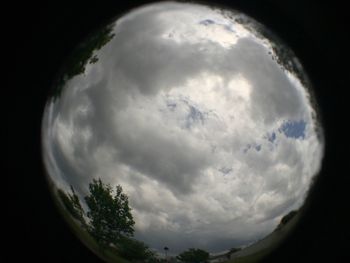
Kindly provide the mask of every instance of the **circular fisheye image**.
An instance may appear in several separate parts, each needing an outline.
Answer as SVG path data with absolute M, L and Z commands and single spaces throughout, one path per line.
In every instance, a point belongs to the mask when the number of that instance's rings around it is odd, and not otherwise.
M 306 198 L 314 180 L 321 168 L 324 145 L 320 116 L 310 82 L 295 54 L 265 27 L 251 18 L 237 11 L 194 3 L 160 2 L 141 6 L 130 11 L 94 33 L 80 45 L 67 61 L 54 86 L 45 108 L 42 126 L 43 157 L 50 189 L 59 210 L 73 231 L 85 245 L 107 262 L 256 262 L 273 251 L 296 225 Z

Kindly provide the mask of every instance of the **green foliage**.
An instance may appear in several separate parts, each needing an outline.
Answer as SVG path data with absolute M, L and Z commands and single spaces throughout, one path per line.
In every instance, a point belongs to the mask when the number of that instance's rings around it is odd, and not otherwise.
M 68 194 L 64 193 L 61 189 L 58 189 L 58 195 L 60 198 L 64 206 L 73 218 L 77 219 L 81 222 L 82 226 L 86 227 L 86 223 L 84 217 L 84 211 L 81 205 L 79 198 L 76 194 L 73 187 L 71 185 L 71 188 L 72 194 Z
M 186 251 L 183 252 L 176 257 L 176 258 L 182 262 L 189 263 L 199 263 L 208 262 L 209 257 L 209 253 L 206 251 L 199 249 L 198 249 L 191 248 Z
M 59 97 L 61 93 L 66 82 L 75 76 L 79 75 L 84 73 L 87 64 L 93 64 L 98 62 L 98 57 L 93 53 L 100 49 L 110 41 L 114 37 L 113 28 L 114 24 L 110 24 L 95 33 L 88 38 L 79 46 L 75 50 L 66 62 L 63 70 L 54 84 L 54 88 L 51 95 L 53 100 Z
M 115 191 L 109 184 L 105 184 L 99 179 L 94 179 L 89 185 L 89 195 L 85 196 L 85 200 L 88 207 L 87 217 L 90 219 L 87 223 L 84 219 L 85 214 L 79 199 L 74 189 L 71 185 L 72 194 L 66 194 L 63 190 L 58 189 L 58 195 L 66 209 L 72 217 L 82 222 L 83 228 L 76 231 L 82 233 L 86 233 L 85 240 L 91 239 L 90 243 L 95 245 L 103 255 L 108 258 L 118 258 L 118 262 L 125 259 L 131 262 L 142 262 L 151 263 L 160 262 L 155 253 L 144 243 L 132 238 L 134 231 L 133 227 L 135 223 L 132 216 L 128 201 L 127 195 L 123 193 L 123 189 L 120 185 L 116 186 Z
M 123 237 L 119 239 L 119 241 L 117 245 L 119 255 L 128 260 L 134 260 L 153 262 L 152 258 L 153 259 L 155 259 L 155 254 L 149 248 L 145 243 L 136 240 L 132 238 Z
M 60 189 L 58 189 L 58 195 L 62 202 L 64 206 L 71 215 L 71 216 L 75 217 L 76 213 L 75 212 L 72 204 L 69 198 L 69 196 Z
M 85 200 L 89 208 L 87 215 L 90 220 L 88 230 L 97 242 L 102 248 L 107 247 L 111 244 L 118 245 L 118 242 L 124 237 L 128 237 L 132 236 L 134 231 L 133 227 L 135 223 L 132 216 L 128 201 L 128 197 L 122 192 L 122 188 L 119 184 L 116 188 L 115 194 L 110 185 L 102 183 L 101 179 L 97 180 L 94 179 L 89 185 L 90 195 L 86 196 Z
M 66 74 L 69 79 L 77 75 L 81 74 L 85 72 L 85 68 L 88 63 L 96 63 L 99 59 L 95 56 L 93 56 L 93 52 L 102 48 L 106 44 L 113 38 L 114 34 L 111 33 L 114 26 L 110 25 L 104 28 L 93 35 L 84 42 L 79 47 L 76 52 L 67 62 L 67 69 Z

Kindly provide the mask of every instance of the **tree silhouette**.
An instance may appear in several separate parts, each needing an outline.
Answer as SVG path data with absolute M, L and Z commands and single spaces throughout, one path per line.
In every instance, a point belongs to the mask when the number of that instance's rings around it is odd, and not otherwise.
M 183 252 L 176 257 L 176 258 L 182 262 L 187 263 L 199 263 L 208 262 L 209 257 L 209 253 L 206 251 L 199 249 L 198 249 L 191 248 L 186 251 Z
M 165 258 L 167 258 L 167 252 L 169 249 L 169 248 L 165 246 L 163 249 L 165 250 Z
M 282 228 L 293 218 L 297 215 L 298 211 L 299 210 L 293 210 L 291 211 L 287 214 L 282 217 L 279 224 L 278 225 L 275 230 L 278 230 Z
M 65 62 L 64 66 L 56 79 L 51 92 L 51 97 L 53 100 L 57 99 L 60 95 L 66 82 L 76 76 L 84 73 L 86 68 L 87 64 L 93 64 L 98 62 L 98 56 L 93 53 L 99 50 L 109 42 L 111 41 L 115 34 L 113 33 L 114 23 L 113 23 L 101 28 L 93 34 L 92 34 L 76 48 Z
M 154 262 L 156 258 L 155 253 L 150 250 L 148 246 L 144 243 L 135 239 L 126 237 L 121 237 L 119 240 L 117 247 L 119 256 L 120 255 L 127 260 L 145 261 Z
M 79 198 L 75 192 L 74 188 L 71 185 L 71 188 L 72 194 L 68 194 L 64 193 L 61 189 L 58 189 L 58 195 L 60 198 L 64 206 L 71 215 L 72 217 L 81 222 L 82 226 L 85 227 L 87 226 L 84 218 L 84 214 L 85 214 L 80 202 Z
M 132 216 L 128 201 L 128 197 L 124 194 L 121 185 L 116 185 L 115 193 L 109 184 L 105 184 L 99 179 L 94 179 L 89 185 L 90 194 L 84 198 L 89 209 L 87 215 L 90 220 L 88 228 L 89 233 L 92 235 L 99 245 L 103 248 L 107 247 L 113 243 L 116 247 L 123 237 L 130 237 L 133 235 L 134 231 L 133 227 L 135 223 Z
M 85 200 L 88 207 L 87 217 L 91 220 L 85 221 L 85 213 L 81 204 L 80 200 L 73 187 L 71 186 L 72 193 L 66 193 L 62 190 L 58 188 L 58 195 L 61 200 L 64 207 L 72 217 L 80 221 L 82 226 L 94 239 L 103 253 L 107 251 L 114 253 L 131 262 L 137 262 L 154 263 L 159 261 L 155 253 L 144 243 L 132 238 L 134 231 L 133 227 L 135 223 L 132 216 L 128 201 L 127 195 L 123 193 L 122 187 L 119 184 L 114 191 L 109 184 L 105 184 L 99 179 L 94 179 L 89 185 L 89 195 L 85 196 Z

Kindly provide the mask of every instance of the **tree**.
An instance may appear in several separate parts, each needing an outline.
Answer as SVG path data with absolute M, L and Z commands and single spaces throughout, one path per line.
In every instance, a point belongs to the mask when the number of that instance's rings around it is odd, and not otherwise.
M 199 249 L 198 249 L 191 248 L 186 251 L 183 252 L 176 257 L 176 258 L 182 262 L 189 263 L 200 263 L 207 262 L 209 258 L 209 253 L 206 251 Z
M 60 189 L 58 189 L 58 195 L 60 198 L 64 206 L 71 215 L 74 218 L 80 221 L 83 227 L 86 227 L 86 222 L 84 218 L 84 214 L 85 214 L 81 204 L 79 198 L 75 192 L 74 188 L 71 185 L 71 188 L 72 194 L 67 194 Z
M 51 92 L 51 98 L 55 100 L 60 97 L 62 91 L 67 81 L 78 75 L 83 74 L 88 64 L 95 64 L 99 60 L 95 52 L 99 50 L 114 38 L 115 34 L 113 33 L 114 23 L 108 25 L 101 28 L 93 34 L 92 34 L 75 49 L 65 62 L 64 66 L 56 79 Z
M 169 249 L 169 248 L 165 246 L 163 249 L 164 249 L 165 253 L 165 258 L 167 258 L 167 252 Z
M 128 201 L 128 197 L 124 194 L 121 185 L 116 185 L 115 193 L 109 184 L 105 184 L 99 179 L 93 179 L 92 183 L 89 184 L 89 188 L 90 194 L 84 198 L 89 209 L 87 215 L 90 220 L 88 228 L 89 233 L 92 235 L 99 245 L 103 248 L 107 247 L 112 244 L 117 246 L 118 242 L 124 237 L 130 237 L 133 235 L 134 231 L 133 227 L 135 223 L 132 216 Z
M 136 240 L 132 238 L 125 237 L 121 237 L 119 240 L 117 247 L 118 249 L 118 254 L 122 256 L 124 258 L 128 260 L 132 260 L 147 261 L 154 262 L 151 260 L 155 258 L 155 254 L 149 248 L 146 244 L 140 241 Z

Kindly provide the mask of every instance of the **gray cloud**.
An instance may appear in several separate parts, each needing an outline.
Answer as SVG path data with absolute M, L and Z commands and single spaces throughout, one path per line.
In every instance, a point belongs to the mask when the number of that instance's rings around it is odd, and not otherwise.
M 120 161 L 163 183 L 170 187 L 175 191 L 180 191 L 180 193 L 185 193 L 189 191 L 199 173 L 209 163 L 208 156 L 204 153 L 199 153 L 189 145 L 186 144 L 182 141 L 175 138 L 169 138 L 167 134 L 159 134 L 156 129 L 149 130 L 147 129 L 142 130 L 132 127 L 123 127 L 118 134 L 118 140 L 113 141 L 118 147 L 118 156 Z
M 112 185 L 121 184 L 129 197 L 136 223 L 136 236 L 156 248 L 160 248 L 165 244 L 177 252 L 187 247 L 202 247 L 212 251 L 224 250 L 237 245 L 243 245 L 263 236 L 273 229 L 284 214 L 301 205 L 311 179 L 320 167 L 323 147 L 315 132 L 315 124 L 311 117 L 314 111 L 310 105 L 307 91 L 290 72 L 286 72 L 270 57 L 271 47 L 235 22 L 208 8 L 197 9 L 195 5 L 166 3 L 141 9 L 127 15 L 117 22 L 114 30 L 115 36 L 106 46 L 96 52 L 100 62 L 86 66 L 86 74 L 77 76 L 69 81 L 59 100 L 49 105 L 43 125 L 45 160 L 51 178 L 61 187 L 74 186 L 81 195 L 85 195 L 90 179 L 99 177 Z M 287 121 L 301 121 L 306 123 L 303 139 L 295 138 L 277 131 Z M 201 21 L 214 21 L 204 25 Z

